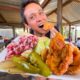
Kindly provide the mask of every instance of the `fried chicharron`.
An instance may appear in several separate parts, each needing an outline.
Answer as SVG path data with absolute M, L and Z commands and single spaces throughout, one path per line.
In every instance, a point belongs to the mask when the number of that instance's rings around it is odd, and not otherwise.
M 47 56 L 46 63 L 50 68 L 52 70 L 53 74 L 59 75 L 66 74 L 64 73 L 69 74 L 74 74 L 79 72 L 80 70 L 80 53 L 79 49 L 75 46 L 69 43 L 65 43 L 64 38 L 59 32 L 55 34 L 57 35 L 55 37 L 51 39 L 49 52 Z

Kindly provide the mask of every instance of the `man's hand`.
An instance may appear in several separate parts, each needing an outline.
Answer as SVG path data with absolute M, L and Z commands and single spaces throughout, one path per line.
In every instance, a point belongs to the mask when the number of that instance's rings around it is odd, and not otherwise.
M 58 34 L 58 31 L 57 31 L 54 27 L 50 29 L 51 35 L 50 33 L 50 38 L 54 38 L 57 32 Z

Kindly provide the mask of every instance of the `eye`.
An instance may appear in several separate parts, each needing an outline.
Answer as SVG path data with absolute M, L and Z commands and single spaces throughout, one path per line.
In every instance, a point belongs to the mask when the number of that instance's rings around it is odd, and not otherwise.
M 34 16 L 31 16 L 30 19 L 34 19 Z

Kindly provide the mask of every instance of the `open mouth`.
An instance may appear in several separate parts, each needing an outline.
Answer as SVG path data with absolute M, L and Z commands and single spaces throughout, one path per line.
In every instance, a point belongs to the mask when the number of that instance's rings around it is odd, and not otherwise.
M 41 25 L 37 27 L 42 28 L 45 27 L 43 26 L 45 25 Z

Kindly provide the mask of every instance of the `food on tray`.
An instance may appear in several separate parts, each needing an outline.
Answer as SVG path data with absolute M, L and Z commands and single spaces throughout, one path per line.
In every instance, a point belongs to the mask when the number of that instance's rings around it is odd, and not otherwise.
M 73 47 L 74 46 L 68 43 L 68 44 L 65 43 L 64 38 L 60 33 L 57 33 L 55 37 L 51 39 L 50 45 L 50 49 L 46 60 L 46 64 L 48 64 L 48 65 L 52 71 L 54 73 L 52 74 L 61 75 L 66 73 L 70 74 L 73 74 L 77 72 L 77 74 L 80 70 L 80 51 L 77 47 L 76 49 L 75 46 Z
M 56 50 L 60 50 L 64 47 L 65 43 L 64 38 L 59 32 L 57 33 L 56 33 L 55 37 L 52 38 L 50 42 L 50 49 Z
M 37 45 L 38 39 L 36 36 L 30 35 L 25 36 L 27 35 L 23 36 L 21 36 L 18 41 L 19 42 L 14 42 L 10 43 L 7 47 L 7 52 L 8 50 L 6 58 L 9 58 L 10 56 L 17 55 L 22 55 L 20 54 L 27 50 L 31 50 Z
M 8 60 L 0 62 L 0 70 L 5 72 L 12 73 L 21 73 L 19 74 L 24 73 L 24 71 L 17 68 L 15 64 L 10 60 Z
M 67 74 L 73 74 L 80 73 L 80 50 L 75 46 L 73 46 L 73 63 L 71 64 L 70 65 L 67 71 Z
M 63 36 L 59 33 L 57 33 L 55 37 L 51 40 L 50 44 L 50 48 L 49 53 L 47 57 L 46 63 L 48 64 L 54 74 L 60 75 L 65 73 L 67 70 L 69 66 L 72 62 L 72 50 L 70 45 L 69 44 L 65 44 Z
M 79 73 L 80 71 L 80 50 L 75 46 L 69 43 L 65 43 L 64 37 L 58 32 L 56 32 L 55 37 L 50 40 L 49 38 L 45 37 L 38 37 L 34 35 L 30 35 L 20 36 L 19 40 L 17 42 L 13 42 L 8 45 L 7 48 L 7 53 L 6 60 L 5 62 L 9 60 L 9 61 L 13 61 L 10 64 L 14 63 L 13 64 L 13 65 L 9 65 L 11 66 L 11 68 L 9 69 L 8 69 L 11 73 L 12 72 L 14 64 L 17 67 L 15 70 L 17 71 L 19 70 L 25 72 L 32 73 L 36 74 L 36 73 L 40 74 L 44 76 L 48 76 L 52 74 L 52 73 L 58 75 L 68 74 L 72 74 Z M 47 30 L 51 24 L 47 23 L 44 24 L 47 25 L 48 28 L 45 29 Z M 4 63 L 2 66 L 5 66 Z M 8 66 L 6 65 L 6 67 L 10 67 Z M 11 72 L 10 69 L 11 69 L 12 67 L 12 69 Z M 3 67 L 0 67 L 0 68 L 1 69 Z
M 33 51 L 30 55 L 30 60 L 32 64 L 36 64 L 36 65 L 40 70 L 40 74 L 45 75 L 43 76 L 47 76 L 51 74 L 51 72 L 47 65 L 43 62 L 40 56 L 34 52 Z
M 41 38 L 39 36 L 39 38 L 33 35 L 28 35 L 30 36 L 21 36 L 18 41 L 19 42 L 14 42 L 8 45 L 7 48 L 8 53 L 6 57 L 6 60 L 10 60 L 14 62 L 14 63 L 17 67 L 18 68 L 26 72 L 30 73 L 34 73 L 35 75 L 35 73 L 40 74 L 44 76 L 48 76 L 51 75 L 51 71 L 44 61 L 42 60 L 44 56 L 45 53 L 46 55 L 46 52 L 49 47 L 50 39 L 49 39 L 45 37 Z
M 50 39 L 46 37 L 39 37 L 38 43 L 37 44 L 34 50 L 35 50 L 35 52 L 39 54 L 40 56 L 41 54 L 41 58 L 44 60 L 42 61 L 45 61 L 47 53 L 48 53 L 47 50 L 48 52 L 50 41 Z
M 40 69 L 34 66 L 29 62 L 25 61 L 21 58 L 16 56 L 15 56 L 11 58 L 13 59 L 12 60 L 17 67 L 22 70 L 29 73 L 40 73 Z
M 49 76 L 51 74 L 51 71 L 48 67 L 43 61 L 42 59 L 41 56 L 34 51 L 31 52 L 31 54 L 29 54 L 28 60 L 31 64 L 33 64 L 33 66 L 34 66 L 40 69 L 40 73 L 38 73 L 45 76 Z M 26 55 L 26 54 L 25 54 Z M 26 56 L 25 57 L 26 57 Z

